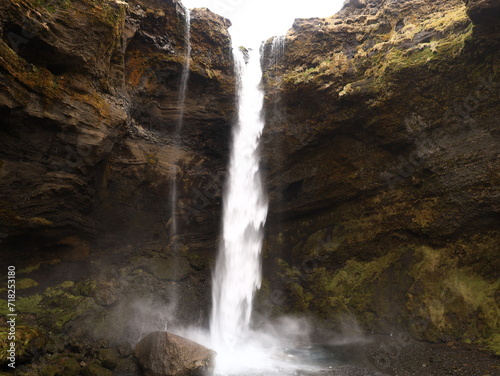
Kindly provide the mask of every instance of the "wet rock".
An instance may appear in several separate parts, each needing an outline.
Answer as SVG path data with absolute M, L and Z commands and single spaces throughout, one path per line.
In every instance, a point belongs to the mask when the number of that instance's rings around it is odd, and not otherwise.
M 112 376 L 113 372 L 105 368 L 101 367 L 96 364 L 89 364 L 84 367 L 81 370 L 80 374 L 83 376 Z
M 169 224 L 174 214 L 178 218 L 176 247 L 193 255 L 202 252 L 206 258 L 212 257 L 217 248 L 223 179 L 218 174 L 225 169 L 235 108 L 236 82 L 227 20 L 205 9 L 192 11 L 190 68 L 181 135 L 174 135 L 179 116 L 180 79 L 186 62 L 186 11 L 177 0 L 86 1 L 34 1 L 22 2 L 7 0 L 0 3 L 0 207 L 0 252 L 9 254 L 0 264 L 15 265 L 31 279 L 19 279 L 21 287 L 28 287 L 19 298 L 19 313 L 45 332 L 54 333 L 54 341 L 43 348 L 54 354 L 68 345 L 59 335 L 63 330 L 77 338 L 109 337 L 119 342 L 129 335 L 112 324 L 118 320 L 106 313 L 120 306 L 120 325 L 130 325 L 130 309 L 124 296 L 140 297 L 156 289 L 155 299 L 162 305 L 171 300 L 169 281 L 183 292 L 180 280 L 190 289 L 192 281 L 208 279 L 209 270 L 198 267 L 196 271 L 183 261 L 177 269 L 166 261 L 153 266 L 154 274 L 126 275 L 136 262 L 142 270 L 152 261 L 147 244 L 172 244 Z M 179 315 L 192 321 L 208 306 L 211 291 L 201 287 L 179 302 Z M 174 179 L 179 197 L 177 211 L 173 213 L 171 194 Z M 67 280 L 77 283 L 73 288 L 58 285 Z M 170 246 L 161 250 L 166 259 L 174 247 Z
M 110 281 L 103 281 L 96 286 L 93 291 L 92 294 L 97 304 L 106 306 L 111 305 L 117 301 L 118 301 L 120 292 L 118 286 L 116 286 L 116 282 Z
M 61 375 L 68 376 L 77 376 L 81 373 L 82 368 L 78 361 L 74 358 L 68 358 L 64 360 L 64 366 Z
M 158 278 L 163 280 L 174 281 L 180 281 L 188 276 L 194 271 L 191 267 L 189 262 L 182 256 L 176 257 L 170 257 L 167 259 L 162 259 L 164 258 L 154 260 L 149 267 L 152 274 Z
M 467 6 L 467 10 L 468 14 L 472 21 L 476 24 L 490 24 L 490 26 L 498 28 L 498 23 L 494 21 L 497 20 L 500 15 L 500 6 L 497 1 L 493 0 L 465 0 Z
M 105 368 L 112 370 L 117 367 L 118 362 L 120 357 L 118 353 L 113 349 L 100 349 L 98 352 L 98 358 L 101 363 L 101 365 Z
M 284 40 L 284 53 L 275 65 L 270 42 L 265 48 L 264 68 L 266 123 L 262 138 L 262 157 L 270 203 L 264 248 L 269 265 L 264 264 L 265 275 L 271 282 L 267 302 L 274 302 L 276 313 L 283 309 L 326 317 L 331 326 L 340 325 L 342 315 L 355 315 L 364 328 L 388 331 L 403 327 L 415 337 L 432 341 L 453 339 L 486 341 L 494 351 L 497 302 L 496 294 L 499 264 L 494 255 L 499 241 L 497 192 L 490 187 L 498 186 L 498 105 L 498 67 L 500 41 L 490 14 L 496 15 L 497 1 L 388 1 L 368 0 L 363 2 L 351 1 L 336 15 L 322 19 L 297 19 Z M 286 289 L 279 299 L 273 299 L 271 292 Z M 467 298 L 465 290 L 477 297 L 473 302 Z
M 172 334 L 167 332 L 153 332 L 142 339 L 135 347 L 135 354 L 146 376 L 196 376 L 209 375 L 213 373 L 215 352 L 187 339 Z
M 215 242 L 207 240 L 206 234 L 217 233 L 219 224 L 214 214 L 221 209 L 215 195 L 194 208 L 192 201 L 200 191 L 202 195 L 213 174 L 224 169 L 228 154 L 231 125 L 235 109 L 234 97 L 236 86 L 229 32 L 229 21 L 205 9 L 193 11 L 191 33 L 192 63 L 185 105 L 182 150 L 174 145 L 173 134 L 179 111 L 179 87 L 185 53 L 185 11 L 177 1 L 138 0 L 130 3 L 110 1 L 95 4 L 79 0 L 70 7 L 40 3 L 5 1 L 0 5 L 0 26 L 3 37 L 0 46 L 2 76 L 0 83 L 0 120 L 2 127 L 0 141 L 0 202 L 0 234 L 8 234 L 8 242 L 2 240 L 1 246 L 12 248 L 12 256 L 24 260 L 30 255 L 47 249 L 56 250 L 62 260 L 78 261 L 89 258 L 89 240 L 101 233 L 123 245 L 130 239 L 161 239 L 166 243 L 169 235 L 166 225 L 172 214 L 169 197 L 171 187 L 173 160 L 181 167 L 177 176 L 179 195 L 183 197 L 176 214 L 182 221 L 178 230 L 198 240 L 197 249 L 217 248 Z M 30 244 L 20 247 L 13 244 L 20 241 Z M 202 226 L 193 219 L 204 217 Z

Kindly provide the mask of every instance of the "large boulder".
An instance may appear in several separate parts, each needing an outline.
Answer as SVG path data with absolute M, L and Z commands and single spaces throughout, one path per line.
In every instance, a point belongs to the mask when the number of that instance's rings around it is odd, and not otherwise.
M 195 342 L 179 336 L 166 332 L 152 332 L 142 339 L 135 347 L 135 354 L 146 376 L 203 376 L 213 374 L 214 366 L 215 351 L 209 349 Z

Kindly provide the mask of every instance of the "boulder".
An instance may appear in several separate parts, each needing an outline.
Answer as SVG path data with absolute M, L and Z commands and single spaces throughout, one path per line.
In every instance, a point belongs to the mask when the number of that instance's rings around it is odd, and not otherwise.
M 135 346 L 135 354 L 146 376 L 201 376 L 213 374 L 214 366 L 215 351 L 209 349 L 195 342 L 179 336 L 166 332 L 152 332 L 145 337 Z

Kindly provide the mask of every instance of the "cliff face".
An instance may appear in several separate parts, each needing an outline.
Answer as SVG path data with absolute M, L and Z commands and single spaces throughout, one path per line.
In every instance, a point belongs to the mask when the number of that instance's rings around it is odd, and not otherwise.
M 227 21 L 205 10 L 196 10 L 192 16 L 192 52 L 191 71 L 181 141 L 176 143 L 173 135 L 179 114 L 179 87 L 186 46 L 184 9 L 176 2 L 165 2 L 161 7 L 149 2 L 126 3 L 111 1 L 91 2 L 24 1 L 2 3 L 2 95 L 1 99 L 2 147 L 2 229 L 10 238 L 32 234 L 49 234 L 76 231 L 85 235 L 109 233 L 111 224 L 119 237 L 132 231 L 143 238 L 166 237 L 164 227 L 170 215 L 168 182 L 173 179 L 173 161 L 179 157 L 182 174 L 188 176 L 192 168 L 198 169 L 197 179 L 209 178 L 224 168 L 230 125 L 234 110 L 234 75 Z M 180 196 L 189 202 L 191 193 L 186 182 L 180 187 Z M 201 185 L 201 180 L 194 180 L 191 185 Z
M 219 226 L 221 193 L 230 140 L 230 126 L 235 114 L 235 81 L 227 20 L 201 8 L 191 13 L 191 59 L 182 128 L 176 136 L 181 108 L 181 80 L 187 45 L 185 9 L 175 0 L 5 0 L 0 3 L 0 243 L 3 271 L 8 264 L 16 265 L 19 361 L 38 360 L 21 371 L 27 374 L 101 374 L 138 372 L 129 344 L 145 333 L 179 322 L 204 324 L 209 306 L 209 277 Z M 401 330 L 421 339 L 478 341 L 499 352 L 498 302 L 499 182 L 498 166 L 499 8 L 495 1 L 351 0 L 336 17 L 296 21 L 284 41 L 285 48 L 269 43 L 265 46 L 266 127 L 262 147 L 270 205 L 264 254 L 265 283 L 259 297 L 259 309 L 312 314 L 332 328 L 345 317 L 355 316 L 364 328 L 382 332 Z M 172 193 L 175 180 L 178 199 L 176 224 L 172 219 Z M 6 341 L 0 341 L 0 366 L 5 364 Z M 8 329 L 1 320 L 0 333 L 4 339 Z M 8 302 L 0 300 L 2 318 Z M 177 238 L 170 237 L 172 226 L 177 226 Z
M 430 340 L 456 339 L 484 342 L 498 351 L 498 280 L 499 169 L 499 72 L 498 3 L 490 1 L 388 1 L 352 0 L 334 17 L 323 19 L 297 20 L 285 38 L 282 53 L 275 43 L 267 42 L 263 59 L 266 94 L 266 127 L 263 137 L 263 164 L 266 170 L 270 204 L 265 251 L 269 284 L 260 297 L 261 302 L 286 311 L 311 312 L 333 325 L 346 316 L 354 315 L 365 328 L 388 332 L 394 329 L 408 331 L 415 337 Z M 287 294 L 278 293 L 284 286 Z
M 47 330 L 91 339 L 86 334 L 109 337 L 117 341 L 138 339 L 141 319 L 153 328 L 161 328 L 176 315 L 182 322 L 193 322 L 206 316 L 210 291 L 205 285 L 210 273 L 208 256 L 213 259 L 219 227 L 221 190 L 228 153 L 232 120 L 235 112 L 235 80 L 228 20 L 201 8 L 191 13 L 191 59 L 182 130 L 176 135 L 181 103 L 180 87 L 187 46 L 185 10 L 178 1 L 135 0 L 127 2 L 108 0 L 7 0 L 0 3 L 0 219 L 2 265 L 14 265 L 18 271 L 20 321 L 31 340 L 38 333 L 42 344 Z M 171 242 L 173 178 L 178 194 L 176 248 Z

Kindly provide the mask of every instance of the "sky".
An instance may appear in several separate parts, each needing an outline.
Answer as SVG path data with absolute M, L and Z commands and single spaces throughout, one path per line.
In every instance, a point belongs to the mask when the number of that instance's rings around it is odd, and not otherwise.
M 233 25 L 230 29 L 234 44 L 238 46 L 254 47 L 259 46 L 260 42 L 273 36 L 284 35 L 292 25 L 295 18 L 325 17 L 331 16 L 341 9 L 344 0 L 181 0 L 183 4 L 189 8 L 205 7 L 218 14 L 230 19 Z

